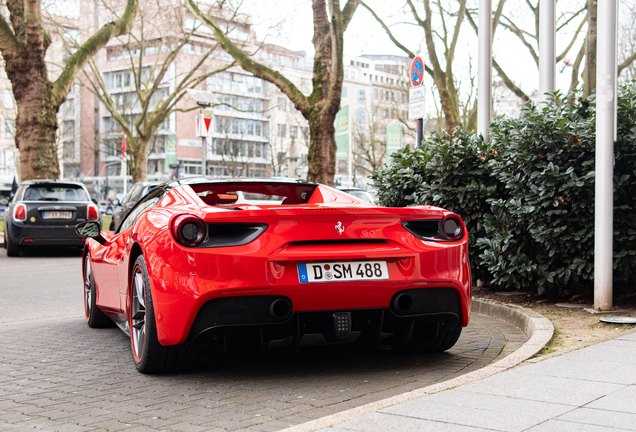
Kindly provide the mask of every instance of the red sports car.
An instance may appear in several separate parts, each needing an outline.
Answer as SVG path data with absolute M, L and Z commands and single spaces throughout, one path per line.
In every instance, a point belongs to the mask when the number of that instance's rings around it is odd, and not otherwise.
M 388 345 L 399 352 L 436 352 L 452 348 L 469 320 L 471 300 L 471 280 L 465 224 L 457 214 L 432 206 L 389 208 L 373 205 L 337 189 L 307 181 L 191 178 L 171 181 L 154 188 L 132 208 L 116 231 L 100 231 L 97 222 L 78 223 L 78 234 L 94 239 L 86 242 L 83 265 L 86 320 L 90 327 L 104 327 L 115 323 L 131 337 L 134 362 L 140 372 L 149 373 L 178 370 L 195 359 L 201 344 L 227 350 L 250 343 L 265 349 L 328 344 L 354 343 L 369 346 Z

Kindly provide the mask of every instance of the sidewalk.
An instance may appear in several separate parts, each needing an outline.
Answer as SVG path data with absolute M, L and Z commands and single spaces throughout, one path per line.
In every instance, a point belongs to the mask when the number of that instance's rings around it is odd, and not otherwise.
M 372 412 L 325 429 L 332 432 L 385 430 L 390 431 L 505 431 L 605 431 L 636 430 L 636 331 L 629 331 L 614 339 L 534 363 L 524 365 L 472 383 Z

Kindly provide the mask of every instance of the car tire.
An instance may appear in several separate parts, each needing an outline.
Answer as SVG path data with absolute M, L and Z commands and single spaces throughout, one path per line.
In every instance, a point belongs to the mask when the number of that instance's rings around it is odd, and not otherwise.
M 140 255 L 135 261 L 131 275 L 131 279 L 129 323 L 131 336 L 131 344 L 134 362 L 139 372 L 149 374 L 179 371 L 192 368 L 198 361 L 198 351 L 196 347 L 184 345 L 162 346 L 158 340 L 156 323 L 152 296 L 147 269 L 144 257 Z
M 5 227 L 5 233 L 4 231 L 5 236 L 4 240 L 8 258 L 9 257 L 15 257 L 19 256 L 20 250 L 21 249 L 19 245 L 12 240 L 8 230 L 6 226 Z
M 405 343 L 392 345 L 393 350 L 401 353 L 410 354 L 432 353 L 443 352 L 453 347 L 461 335 L 462 329 L 460 326 L 452 329 L 435 331 L 430 329 L 418 328 L 413 334 L 410 341 Z
M 115 324 L 107 315 L 102 312 L 96 304 L 96 288 L 90 256 L 87 252 L 84 258 L 84 303 L 85 315 L 88 326 L 92 328 L 104 328 L 113 327 Z

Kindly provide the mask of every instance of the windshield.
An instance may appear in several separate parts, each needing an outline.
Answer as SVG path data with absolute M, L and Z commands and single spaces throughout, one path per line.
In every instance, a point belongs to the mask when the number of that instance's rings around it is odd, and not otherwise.
M 192 188 L 203 201 L 208 205 L 231 205 L 242 204 L 265 205 L 285 205 L 302 204 L 307 203 L 317 185 L 311 184 L 299 184 L 269 183 L 261 182 L 257 183 L 235 182 L 230 182 L 226 183 L 221 183 L 201 184 L 191 185 Z
M 73 185 L 40 184 L 30 186 L 25 190 L 23 201 L 89 201 L 89 198 L 84 189 L 79 186 Z

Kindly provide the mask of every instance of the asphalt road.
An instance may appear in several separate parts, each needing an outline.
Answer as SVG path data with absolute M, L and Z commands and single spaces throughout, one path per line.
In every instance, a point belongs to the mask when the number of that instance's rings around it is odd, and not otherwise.
M 0 323 L 72 316 L 83 316 L 81 261 L 81 252 L 72 248 L 49 248 L 21 253 L 19 257 L 10 258 L 6 256 L 6 251 L 0 248 Z
M 44 429 L 57 431 L 128 430 L 220 431 L 231 430 L 272 431 L 399 394 L 476 370 L 510 353 L 526 341 L 527 337 L 516 328 L 486 316 L 474 315 L 455 347 L 447 352 L 432 355 L 404 356 L 387 349 L 364 351 L 351 347 L 319 348 L 212 359 L 195 370 L 187 373 L 151 376 L 139 374 L 132 363 L 129 339 L 117 329 L 89 329 L 83 317 L 81 255 L 74 251 L 52 249 L 10 258 L 0 249 L 0 430 Z

